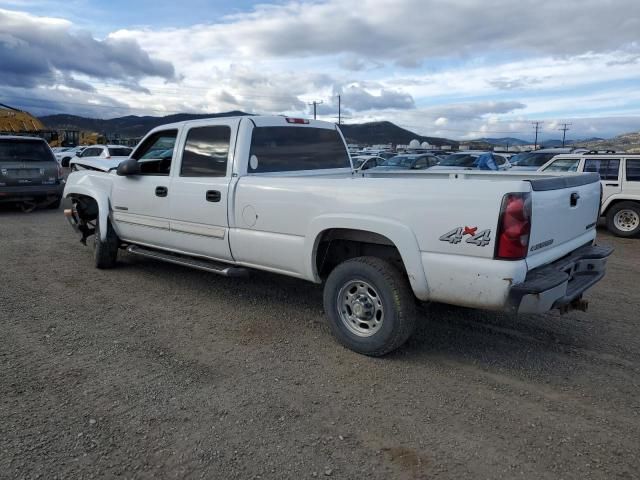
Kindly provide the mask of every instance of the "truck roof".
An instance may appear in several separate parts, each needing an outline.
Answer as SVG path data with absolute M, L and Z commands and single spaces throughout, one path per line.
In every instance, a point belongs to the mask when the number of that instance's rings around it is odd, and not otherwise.
M 333 129 L 337 128 L 335 123 L 318 120 L 271 115 L 248 115 L 246 116 L 216 117 L 205 118 L 193 120 L 189 120 L 161 125 L 152 130 L 170 128 L 170 127 L 177 128 L 192 125 L 205 125 L 212 120 L 229 120 L 248 119 L 253 122 L 255 126 L 260 127 L 286 126 L 307 127 Z

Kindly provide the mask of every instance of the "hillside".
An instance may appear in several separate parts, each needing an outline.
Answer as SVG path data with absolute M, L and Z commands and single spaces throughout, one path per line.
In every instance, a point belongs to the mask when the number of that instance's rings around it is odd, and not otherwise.
M 421 136 L 387 121 L 373 122 L 359 124 L 343 124 L 340 127 L 348 143 L 363 144 L 373 145 L 374 144 L 407 144 L 413 139 L 439 146 L 446 145 L 457 146 L 458 142 L 453 140 L 437 137 L 433 137 Z
M 86 130 L 103 134 L 109 137 L 117 135 L 127 138 L 134 137 L 140 137 L 147 133 L 151 129 L 163 124 L 205 118 L 250 115 L 240 111 L 232 111 L 228 112 L 215 114 L 174 114 L 162 117 L 148 116 L 136 116 L 132 115 L 110 119 L 95 119 L 82 117 L 73 115 L 59 114 L 40 117 L 40 119 L 48 128 L 55 129 L 67 129 Z
M 71 115 L 60 114 L 41 117 L 40 119 L 49 129 L 63 129 L 86 130 L 99 133 L 111 138 L 117 136 L 125 138 L 139 138 L 158 125 L 194 119 L 246 115 L 250 115 L 240 111 L 233 111 L 216 114 L 175 114 L 162 117 L 146 116 L 128 116 L 109 119 L 94 119 Z M 402 128 L 390 122 L 385 121 L 360 124 L 341 125 L 341 129 L 348 143 L 364 144 L 368 145 L 389 143 L 398 144 L 408 144 L 412 139 L 417 139 L 421 142 L 425 141 L 435 145 L 457 145 L 456 141 L 435 137 L 424 137 Z
M 620 135 L 610 139 L 603 140 L 601 139 L 576 142 L 574 146 L 588 148 L 594 150 L 607 150 L 624 151 L 632 153 L 640 153 L 640 132 L 633 133 L 629 133 Z

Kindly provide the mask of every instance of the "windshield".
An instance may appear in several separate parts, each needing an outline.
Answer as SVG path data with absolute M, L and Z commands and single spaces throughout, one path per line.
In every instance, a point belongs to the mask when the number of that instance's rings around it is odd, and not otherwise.
M 524 166 L 531 167 L 539 167 L 545 164 L 549 160 L 559 154 L 555 152 L 540 153 L 542 152 L 531 152 L 529 153 L 519 154 L 511 158 L 511 163 L 517 166 L 524 167 Z
M 389 166 L 406 168 L 410 168 L 415 161 L 415 157 L 405 156 L 395 156 L 384 161 L 380 166 Z
M 0 162 L 7 161 L 26 162 L 56 161 L 52 153 L 44 141 L 34 140 L 10 139 L 2 139 L 0 142 Z
M 127 148 L 121 147 L 123 148 L 109 148 L 110 155 L 113 156 L 129 156 L 132 150 L 131 148 Z
M 463 154 L 451 154 L 444 158 L 439 164 L 441 166 L 471 167 L 473 167 L 474 163 L 479 155 Z

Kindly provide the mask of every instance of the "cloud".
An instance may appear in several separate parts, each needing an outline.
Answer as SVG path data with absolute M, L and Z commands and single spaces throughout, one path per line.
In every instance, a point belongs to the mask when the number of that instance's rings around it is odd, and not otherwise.
M 415 108 L 415 103 L 413 98 L 407 93 L 385 89 L 381 89 L 377 95 L 372 94 L 360 85 L 351 85 L 345 88 L 340 87 L 336 90 L 344 97 L 343 104 L 346 108 L 356 111 L 395 109 L 410 109 Z
M 640 17 L 628 13 L 637 11 L 637 0 L 617 0 L 614 9 L 610 3 L 599 0 L 569 0 L 562 2 L 551 0 L 493 0 L 485 2 L 469 0 L 327 0 L 315 2 L 290 1 L 282 4 L 256 6 L 252 11 L 225 17 L 222 22 L 163 30 L 123 30 L 113 33 L 114 38 L 128 38 L 147 39 L 146 47 L 161 49 L 170 44 L 181 44 L 186 47 L 184 53 L 190 56 L 206 51 L 215 51 L 238 57 L 296 57 L 345 54 L 344 65 L 358 67 L 364 59 L 384 60 L 414 68 L 427 58 L 468 57 L 495 51 L 558 56 L 610 51 L 637 44 Z
M 87 31 L 73 31 L 71 23 L 60 19 L 34 16 L 24 13 L 0 9 L 0 85 L 26 87 L 60 84 L 83 90 L 92 89 L 87 82 L 77 79 L 75 75 L 98 79 L 116 80 L 128 88 L 136 88 L 140 79 L 150 76 L 160 77 L 166 80 L 175 80 L 174 67 L 170 62 L 151 58 L 134 39 L 113 39 L 97 40 Z

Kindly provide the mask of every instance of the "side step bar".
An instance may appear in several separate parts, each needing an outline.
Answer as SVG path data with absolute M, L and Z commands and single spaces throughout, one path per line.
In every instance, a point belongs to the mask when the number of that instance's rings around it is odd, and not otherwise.
M 166 262 L 185 266 L 229 277 L 241 277 L 248 276 L 249 270 L 244 268 L 231 266 L 223 263 L 209 260 L 196 258 L 178 254 L 156 250 L 135 245 L 130 245 L 127 249 L 128 253 Z

